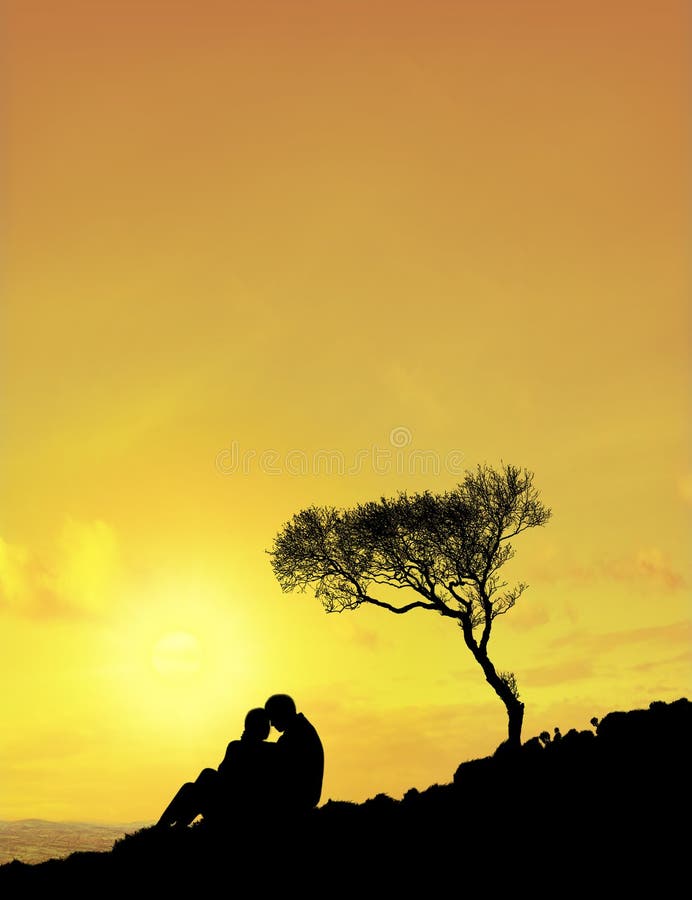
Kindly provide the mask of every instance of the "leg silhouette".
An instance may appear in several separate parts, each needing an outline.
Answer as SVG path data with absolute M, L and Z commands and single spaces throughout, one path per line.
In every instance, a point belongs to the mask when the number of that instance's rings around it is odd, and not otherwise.
M 157 827 L 185 827 L 192 823 L 198 815 L 208 815 L 214 804 L 214 798 L 218 788 L 218 774 L 216 770 L 208 768 L 201 771 L 195 782 L 187 782 L 183 784 L 166 808 L 157 823 Z

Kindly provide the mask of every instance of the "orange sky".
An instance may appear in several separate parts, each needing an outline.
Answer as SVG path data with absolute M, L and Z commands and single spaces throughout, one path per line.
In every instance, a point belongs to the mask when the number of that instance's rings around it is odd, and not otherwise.
M 500 669 L 515 671 L 526 708 L 525 739 L 554 726 L 588 728 L 591 716 L 690 695 L 690 269 L 689 10 L 683 0 L 578 2 L 314 0 L 310 2 L 8 0 L 3 4 L 4 298 L 2 317 L 3 500 L 0 510 L 0 656 L 4 725 L 0 739 L 0 817 L 153 822 L 179 783 L 219 760 L 247 711 L 275 691 L 289 691 L 319 728 L 328 751 L 324 798 L 352 800 L 450 781 L 458 762 L 491 753 L 506 734 L 506 715 L 451 623 L 418 611 L 399 618 L 375 609 L 328 617 L 312 595 L 282 595 L 265 554 L 283 523 L 307 504 L 347 505 L 404 490 L 446 490 L 479 463 L 528 466 L 553 517 L 545 528 L 520 536 L 509 576 L 531 584 L 514 611 L 496 622 L 490 656 Z

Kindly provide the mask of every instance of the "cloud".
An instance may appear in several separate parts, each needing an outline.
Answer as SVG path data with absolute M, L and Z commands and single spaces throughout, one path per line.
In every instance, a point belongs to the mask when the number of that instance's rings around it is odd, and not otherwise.
M 689 642 L 687 647 L 678 654 L 668 659 L 666 663 L 670 666 L 674 666 L 678 665 L 685 666 L 692 671 L 692 657 L 689 650 Z M 656 661 L 642 661 L 631 666 L 632 670 L 638 672 L 645 673 L 653 670 L 657 670 L 660 666 L 660 662 Z
M 529 631 L 546 624 L 550 621 L 550 614 L 545 606 L 541 604 L 525 604 L 520 600 L 515 610 L 515 614 L 508 617 L 507 624 L 509 629 L 519 632 Z
M 552 687 L 561 683 L 578 681 L 592 677 L 594 673 L 593 666 L 589 659 L 571 659 L 563 662 L 531 668 L 522 671 L 521 680 L 532 687 Z
M 372 629 L 358 625 L 357 623 L 351 623 L 351 631 L 350 638 L 352 643 L 363 648 L 376 652 L 382 649 L 383 641 L 380 635 Z
M 563 563 L 553 560 L 538 564 L 534 569 L 532 575 L 536 581 L 553 582 L 568 581 L 581 586 L 589 586 L 605 582 L 615 582 L 629 585 L 638 590 L 663 590 L 670 593 L 676 592 L 686 587 L 687 581 L 672 565 L 663 551 L 659 547 L 652 546 L 640 548 L 627 556 L 595 561 L 585 564 Z
M 97 616 L 109 607 L 119 575 L 119 552 L 116 534 L 108 524 L 100 520 L 81 522 L 67 518 L 52 550 L 44 558 L 30 552 L 28 548 L 8 543 L 0 537 L 0 608 L 20 616 L 41 618 L 54 617 Z
M 599 634 L 582 631 L 574 631 L 553 640 L 548 647 L 557 651 L 568 645 L 577 656 L 598 654 L 638 644 L 645 644 L 649 647 L 656 645 L 669 650 L 677 647 L 688 650 L 692 639 L 692 623 L 685 621 L 664 625 L 607 632 Z
M 381 792 L 400 798 L 411 786 L 423 790 L 433 783 L 445 783 L 452 780 L 454 772 L 461 761 L 481 757 L 494 750 L 506 736 L 506 717 L 500 704 L 492 702 L 489 695 L 479 702 L 456 702 L 452 704 L 411 704 L 400 707 L 395 704 L 381 709 L 368 708 L 366 698 L 355 696 L 349 684 L 330 686 L 328 697 L 318 690 L 302 704 L 303 711 L 318 726 L 325 745 L 330 748 L 323 799 L 348 799 L 360 802 Z
M 669 565 L 662 550 L 656 547 L 641 548 L 633 558 L 614 560 L 602 564 L 601 569 L 605 577 L 616 581 L 653 583 L 670 591 L 677 591 L 685 586 L 685 579 Z
M 675 666 L 690 659 L 689 648 L 692 637 L 692 623 L 680 622 L 668 625 L 609 632 L 598 634 L 575 630 L 545 644 L 548 657 L 554 651 L 561 655 L 567 650 L 569 657 L 521 671 L 521 681 L 532 687 L 553 687 L 560 684 L 573 683 L 600 675 L 597 666 L 601 666 L 610 654 L 630 647 L 645 646 L 649 654 L 654 647 L 665 653 L 665 666 Z M 628 670 L 642 672 L 661 669 L 661 658 L 648 662 L 628 664 Z
M 29 594 L 28 553 L 24 548 L 9 544 L 0 537 L 0 605 L 14 611 L 21 611 Z

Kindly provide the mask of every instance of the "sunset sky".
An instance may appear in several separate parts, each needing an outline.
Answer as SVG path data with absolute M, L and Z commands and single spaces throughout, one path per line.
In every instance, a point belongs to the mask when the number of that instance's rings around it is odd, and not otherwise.
M 0 817 L 106 822 L 155 821 L 180 783 L 220 760 L 248 710 L 276 691 L 289 692 L 320 731 L 327 752 L 323 800 L 364 800 L 450 781 L 459 762 L 490 754 L 506 736 L 506 712 L 466 649 L 456 623 L 419 610 L 400 617 L 375 608 L 328 616 L 312 594 L 282 594 L 266 555 L 278 530 L 297 511 L 312 504 L 343 506 L 404 492 L 448 490 L 476 465 L 509 463 L 530 469 L 552 520 L 518 537 L 506 577 L 530 584 L 514 610 L 496 621 L 489 655 L 499 670 L 515 672 L 526 708 L 524 739 L 555 727 L 589 729 L 591 717 L 692 695 L 690 523 L 690 11 L 682 0 L 63 0 L 7 0 L 2 4 L 3 282 L 1 345 L 2 451 L 0 518 Z

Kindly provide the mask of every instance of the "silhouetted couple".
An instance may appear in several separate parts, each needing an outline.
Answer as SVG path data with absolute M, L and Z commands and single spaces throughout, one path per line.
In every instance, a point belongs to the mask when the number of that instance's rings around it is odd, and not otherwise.
M 185 783 L 176 794 L 157 823 L 157 828 L 186 827 L 199 816 L 210 826 L 248 825 L 254 822 L 283 820 L 304 814 L 318 805 L 321 796 L 324 768 L 324 752 L 321 740 L 315 728 L 305 716 L 297 710 L 294 700 L 286 694 L 275 694 L 268 698 L 264 706 L 249 710 L 245 717 L 244 730 L 240 738 L 229 743 L 224 757 L 217 769 L 204 768 L 195 781 Z M 275 742 L 267 741 L 272 726 L 281 733 Z

